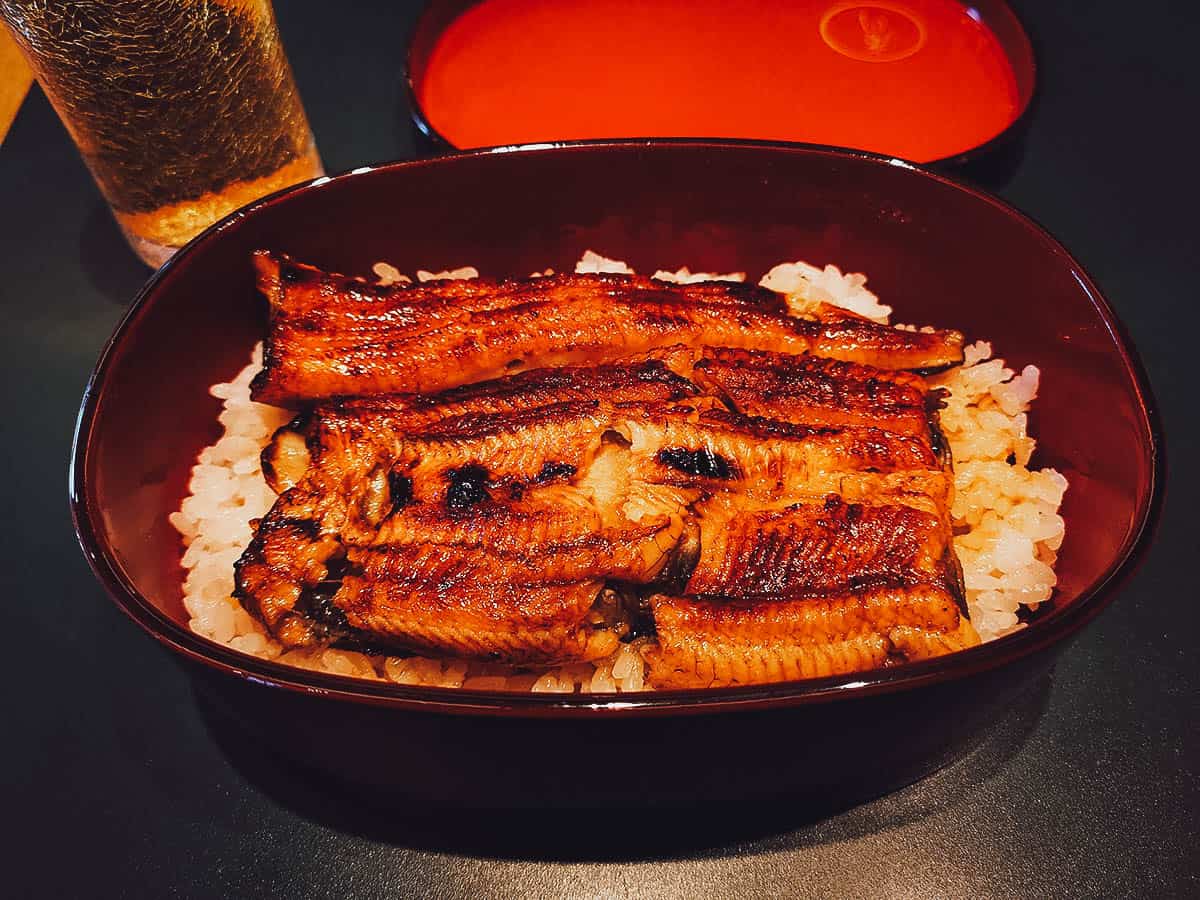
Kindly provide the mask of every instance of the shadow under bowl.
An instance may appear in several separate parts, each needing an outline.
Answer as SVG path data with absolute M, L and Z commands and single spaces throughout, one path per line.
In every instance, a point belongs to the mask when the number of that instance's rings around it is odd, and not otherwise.
M 120 608 L 176 655 L 212 702 L 275 750 L 332 777 L 378 793 L 417 796 L 445 805 L 599 805 L 709 803 L 793 792 L 825 803 L 830 796 L 868 796 L 913 781 L 969 748 L 1109 600 L 1147 543 L 1161 492 L 1161 441 L 1143 373 L 1119 323 L 1088 276 L 1063 247 L 1030 220 L 989 195 L 928 172 L 870 155 L 788 145 L 680 141 L 603 143 L 465 154 L 358 170 L 265 198 L 212 227 L 149 280 L 104 351 L 83 400 L 72 461 L 71 505 L 84 554 Z M 934 660 L 875 672 L 756 687 L 614 695 L 556 695 L 444 690 L 347 679 L 244 656 L 190 632 L 182 600 L 179 538 L 166 517 L 181 503 L 196 454 L 219 436 L 219 403 L 207 391 L 242 368 L 265 327 L 265 306 L 255 292 L 250 253 L 268 247 L 329 269 L 365 275 L 378 260 L 408 271 L 473 265 L 489 276 L 523 276 L 550 266 L 565 271 L 589 247 L 649 272 L 657 268 L 761 273 L 779 261 L 800 259 L 870 273 L 870 287 L 897 310 L 897 320 L 959 327 L 972 339 L 987 338 L 1014 368 L 1033 362 L 1042 370 L 1042 390 L 1029 419 L 1040 446 L 1034 463 L 1056 468 L 1069 479 L 1057 596 L 1028 628 L 990 644 Z

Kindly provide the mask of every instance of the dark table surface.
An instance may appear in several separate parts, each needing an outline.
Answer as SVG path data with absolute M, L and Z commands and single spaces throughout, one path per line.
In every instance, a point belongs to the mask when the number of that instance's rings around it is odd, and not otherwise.
M 1000 193 L 1058 235 L 1096 277 L 1139 346 L 1163 412 L 1173 466 L 1160 533 L 1140 571 L 1109 610 L 1074 644 L 1033 698 L 1010 713 L 984 748 L 928 780 L 872 803 L 836 813 L 797 809 L 640 816 L 478 814 L 470 828 L 421 808 L 377 813 L 346 808 L 205 715 L 181 670 L 106 599 L 75 544 L 66 506 L 66 461 L 79 397 L 98 350 L 148 272 L 128 252 L 65 132 L 36 88 L 0 150 L 0 288 L 7 324 L 0 332 L 3 410 L 3 595 L 8 602 L 2 771 L 6 895 L 651 896 L 1178 896 L 1199 893 L 1195 627 L 1196 503 L 1197 408 L 1186 366 L 1193 359 L 1200 263 L 1194 121 L 1200 97 L 1193 44 L 1200 20 L 1191 3 L 1029 0 L 1019 5 L 1041 52 L 1041 95 L 1021 166 Z M 413 155 L 400 76 L 404 44 L 419 4 L 386 0 L 341 4 L 290 0 L 276 3 L 284 38 L 328 170 Z

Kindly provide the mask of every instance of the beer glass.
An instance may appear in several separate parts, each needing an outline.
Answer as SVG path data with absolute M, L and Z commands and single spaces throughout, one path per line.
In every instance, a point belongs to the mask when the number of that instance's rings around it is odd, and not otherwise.
M 79 150 L 133 249 L 150 265 L 158 266 L 199 231 L 233 210 L 269 192 L 322 175 L 322 166 L 278 33 L 270 0 L 0 0 L 0 13 Z

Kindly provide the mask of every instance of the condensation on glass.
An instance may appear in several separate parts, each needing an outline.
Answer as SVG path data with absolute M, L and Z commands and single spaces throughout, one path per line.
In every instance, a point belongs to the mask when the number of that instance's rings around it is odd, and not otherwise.
M 324 173 L 278 32 L 269 0 L 82 0 L 66 4 L 52 0 L 0 0 L 0 12 L 27 56 L 39 82 L 73 138 L 131 245 L 147 263 L 157 266 L 202 229 L 233 210 L 266 194 Z

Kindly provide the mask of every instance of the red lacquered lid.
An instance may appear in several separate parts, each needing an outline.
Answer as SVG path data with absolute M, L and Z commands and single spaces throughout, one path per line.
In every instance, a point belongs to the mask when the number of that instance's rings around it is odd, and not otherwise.
M 1034 60 L 1028 37 L 1007 4 L 994 0 L 968 4 L 952 0 L 751 0 L 733 5 L 719 0 L 559 0 L 553 4 L 533 0 L 433 1 L 417 27 L 409 53 L 409 80 L 419 127 L 455 148 L 580 139 L 636 137 L 721 137 L 825 144 L 864 149 L 923 163 L 961 158 L 1007 133 L 1027 109 L 1034 90 Z

